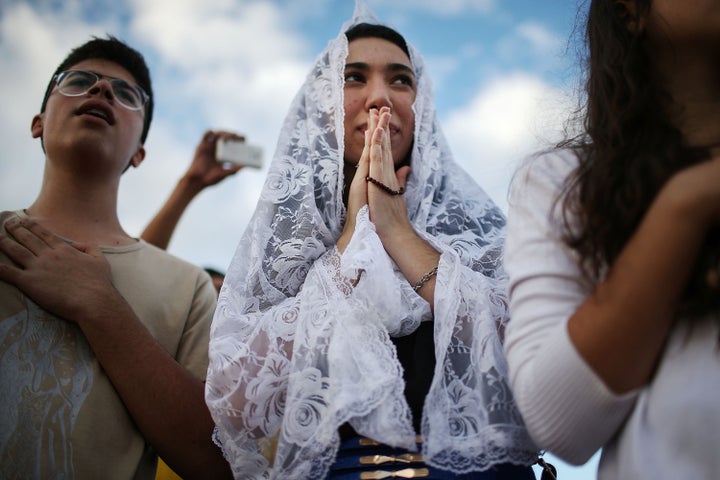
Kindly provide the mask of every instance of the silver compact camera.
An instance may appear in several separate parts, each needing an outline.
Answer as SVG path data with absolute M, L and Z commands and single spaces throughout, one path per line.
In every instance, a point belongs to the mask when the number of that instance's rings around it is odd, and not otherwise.
M 261 147 L 249 144 L 244 141 L 235 139 L 217 139 L 215 155 L 217 161 L 222 163 L 227 162 L 234 164 L 257 168 L 263 167 L 263 156 Z

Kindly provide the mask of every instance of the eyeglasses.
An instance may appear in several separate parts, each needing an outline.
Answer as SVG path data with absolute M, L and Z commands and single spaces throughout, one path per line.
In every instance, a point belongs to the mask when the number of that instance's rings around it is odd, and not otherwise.
M 112 92 L 120 105 L 130 110 L 136 111 L 142 109 L 149 99 L 149 95 L 138 85 L 133 85 L 121 79 L 104 75 L 90 71 L 80 70 L 68 70 L 55 75 L 54 80 L 61 94 L 70 97 L 80 96 L 85 94 L 103 78 L 108 79 L 111 87 Z

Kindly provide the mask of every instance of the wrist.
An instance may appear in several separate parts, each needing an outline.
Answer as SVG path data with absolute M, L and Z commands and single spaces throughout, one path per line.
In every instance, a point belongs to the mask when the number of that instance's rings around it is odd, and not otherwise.
M 91 325 L 97 326 L 105 319 L 111 319 L 123 316 L 126 310 L 132 311 L 122 295 L 116 290 L 114 286 L 110 285 L 104 288 L 99 288 L 94 291 L 90 292 L 84 297 L 82 302 L 78 307 L 74 316 L 74 320 L 84 332 Z
M 354 227 L 346 225 L 336 243 L 336 247 L 341 255 L 344 252 L 351 240 L 354 231 Z
M 428 283 L 437 275 L 439 264 L 438 264 L 424 274 L 420 278 L 419 280 L 412 285 L 413 291 L 418 292 L 424 286 Z
M 178 181 L 178 189 L 189 194 L 193 196 L 199 193 L 204 187 L 202 177 L 191 173 L 187 173 Z

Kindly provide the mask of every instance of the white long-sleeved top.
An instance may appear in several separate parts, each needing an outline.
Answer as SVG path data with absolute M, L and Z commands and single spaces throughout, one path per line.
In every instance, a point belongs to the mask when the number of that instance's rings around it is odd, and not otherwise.
M 647 386 L 621 396 L 610 391 L 579 354 L 568 335 L 567 321 L 595 286 L 583 280 L 575 253 L 562 240 L 563 224 L 558 196 L 562 190 L 564 180 L 578 163 L 571 151 L 554 151 L 533 159 L 517 173 L 511 190 L 506 251 L 506 268 L 510 278 L 510 320 L 506 335 L 505 350 L 509 364 L 511 385 L 519 408 L 533 439 L 542 448 L 573 464 L 585 463 L 598 449 L 603 448 L 598 479 L 714 479 L 720 477 L 720 333 L 717 318 L 679 319 L 671 333 L 654 378 Z

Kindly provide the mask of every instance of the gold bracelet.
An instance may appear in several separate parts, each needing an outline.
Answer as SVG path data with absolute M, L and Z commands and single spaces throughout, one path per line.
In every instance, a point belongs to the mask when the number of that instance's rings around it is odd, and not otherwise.
M 424 274 L 416 284 L 412 286 L 413 290 L 416 292 L 426 283 L 434 276 L 437 274 L 438 269 L 438 265 L 434 266 L 431 270 Z

